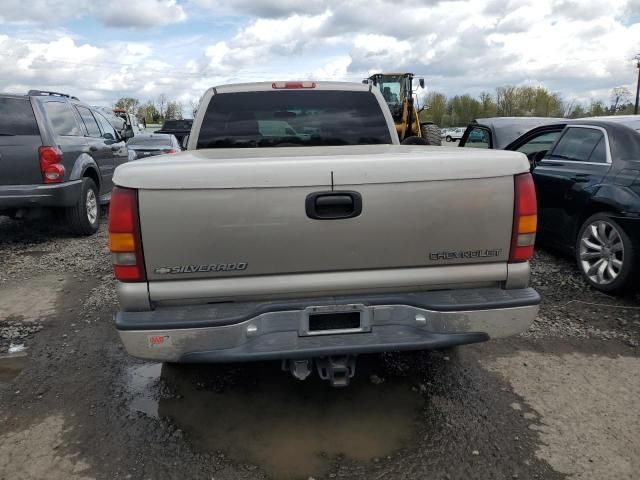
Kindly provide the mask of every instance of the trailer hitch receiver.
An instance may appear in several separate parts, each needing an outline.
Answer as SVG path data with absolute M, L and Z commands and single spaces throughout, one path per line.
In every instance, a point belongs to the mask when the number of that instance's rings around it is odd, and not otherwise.
M 355 375 L 355 356 L 347 355 L 343 355 L 341 356 L 332 356 L 319 358 L 315 360 L 318 373 L 321 379 L 329 381 L 332 386 L 337 387 L 341 387 L 348 386 L 351 378 Z

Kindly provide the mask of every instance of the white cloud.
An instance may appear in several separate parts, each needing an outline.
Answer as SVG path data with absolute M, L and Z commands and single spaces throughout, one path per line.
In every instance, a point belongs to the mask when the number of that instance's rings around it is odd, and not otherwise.
M 306 1 L 296 0 L 194 0 L 194 4 L 211 10 L 217 13 L 228 14 L 243 15 L 255 17 L 272 18 L 277 18 L 288 17 L 295 14 L 304 15 L 315 15 L 323 12 L 331 2 L 327 0 L 310 0 Z
M 72 94 L 89 103 L 102 104 L 111 104 L 120 96 L 138 96 L 144 98 L 154 97 L 161 93 L 166 93 L 176 97 L 181 94 L 196 98 L 201 94 L 192 90 L 187 82 L 192 82 L 189 74 L 154 56 L 154 52 L 148 45 L 136 43 L 115 41 L 103 47 L 78 42 L 67 36 L 62 36 L 46 41 L 32 41 L 12 38 L 6 35 L 0 35 L 0 91 L 23 93 L 30 89 L 43 89 Z
M 0 22 L 23 24 L 30 24 L 34 23 L 46 25 L 59 24 L 67 20 L 89 16 L 108 26 L 125 28 L 132 27 L 145 28 L 161 26 L 185 20 L 186 16 L 185 9 L 174 0 L 110 0 L 106 2 L 98 2 L 90 0 L 30 0 L 28 7 L 23 0 L 3 0 L 0 12 Z
M 313 16 L 305 16 L 293 15 L 284 19 L 259 19 L 244 28 L 230 40 L 218 42 L 207 48 L 205 54 L 209 61 L 207 66 L 210 71 L 216 74 L 227 74 L 240 69 L 257 65 L 264 66 L 264 62 L 274 56 L 280 56 L 299 55 L 318 48 L 323 41 L 318 34 L 332 15 L 328 12 Z
M 151 27 L 162 26 L 178 22 L 184 21 L 187 17 L 183 7 L 177 4 L 175 0 L 110 0 L 107 9 L 100 8 L 101 13 L 99 20 L 109 26 L 116 27 Z
M 27 7 L 22 0 L 3 0 L 0 21 L 23 23 L 19 34 L 0 36 L 0 89 L 57 88 L 106 104 L 125 94 L 146 98 L 164 93 L 172 97 L 198 98 L 206 88 L 219 83 L 294 78 L 337 79 L 359 81 L 373 71 L 411 71 L 426 78 L 428 89 L 453 94 L 486 92 L 505 84 L 541 84 L 569 99 L 608 98 L 611 87 L 626 85 L 633 90 L 636 71 L 631 58 L 640 51 L 640 0 L 446 0 L 323 0 L 302 2 L 291 0 L 192 0 L 179 3 L 173 0 L 111 0 L 108 9 L 87 0 L 32 0 Z M 110 38 L 88 39 L 72 31 L 55 30 L 64 24 L 49 26 L 51 18 L 68 19 L 91 15 L 108 26 L 129 27 L 158 27 L 187 18 L 198 18 L 190 38 L 168 39 L 170 26 L 158 31 L 155 42 L 128 42 L 130 29 L 119 30 Z M 207 18 L 224 25 L 223 33 L 209 31 L 203 25 Z M 189 44 L 170 51 L 164 46 L 184 40 Z

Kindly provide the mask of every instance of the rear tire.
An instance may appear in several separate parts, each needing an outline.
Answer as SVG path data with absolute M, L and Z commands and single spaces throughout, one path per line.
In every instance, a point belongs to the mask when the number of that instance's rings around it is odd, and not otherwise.
M 424 124 L 420 126 L 422 138 L 426 140 L 428 145 L 438 146 L 442 145 L 442 140 L 439 128 L 433 124 Z
M 598 213 L 586 219 L 579 231 L 576 241 L 575 251 L 577 266 L 583 277 L 590 285 L 599 290 L 608 293 L 624 293 L 633 287 L 637 259 L 634 246 L 630 238 L 620 225 L 608 215 L 603 213 Z
M 100 224 L 100 208 L 98 200 L 98 190 L 94 181 L 89 178 L 83 178 L 80 196 L 74 206 L 70 207 L 65 210 L 66 223 L 73 233 L 79 235 L 92 235 L 98 231 Z
M 446 142 L 450 142 L 452 141 L 452 137 L 448 135 L 446 137 Z

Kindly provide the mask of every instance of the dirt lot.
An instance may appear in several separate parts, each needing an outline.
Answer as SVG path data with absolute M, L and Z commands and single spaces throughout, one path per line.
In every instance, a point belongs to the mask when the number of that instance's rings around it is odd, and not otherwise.
M 613 298 L 588 289 L 570 260 L 539 250 L 534 261 L 534 283 L 545 298 L 538 320 L 525 336 L 447 351 L 360 357 L 357 378 L 349 389 L 333 389 L 317 381 L 299 382 L 279 371 L 279 365 L 273 363 L 174 368 L 137 361 L 124 354 L 111 322 L 115 298 L 104 229 L 93 238 L 75 238 L 36 219 L 26 224 L 0 219 L 0 479 L 257 479 L 262 478 L 473 479 L 634 479 L 640 470 L 640 357 L 640 301 L 636 298 Z M 23 352 L 7 353 L 15 345 L 25 345 Z

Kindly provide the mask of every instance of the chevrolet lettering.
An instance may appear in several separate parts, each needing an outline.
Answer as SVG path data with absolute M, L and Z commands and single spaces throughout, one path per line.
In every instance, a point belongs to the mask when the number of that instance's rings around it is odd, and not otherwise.
M 484 250 L 454 251 L 449 251 L 433 252 L 429 254 L 429 259 L 433 261 L 444 260 L 467 259 L 482 258 L 499 257 L 501 253 L 502 249 L 486 249 Z

